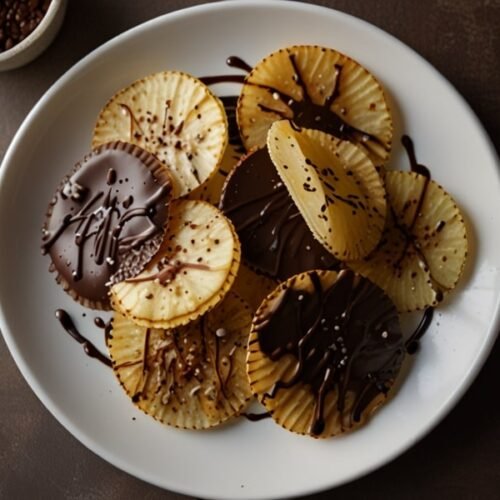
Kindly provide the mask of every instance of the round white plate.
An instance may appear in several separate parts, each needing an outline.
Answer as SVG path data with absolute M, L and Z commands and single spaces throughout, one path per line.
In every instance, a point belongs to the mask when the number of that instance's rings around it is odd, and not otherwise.
M 432 67 L 403 44 L 369 24 L 333 10 L 297 3 L 252 0 L 204 5 L 157 18 L 123 34 L 93 52 L 62 77 L 38 103 L 19 130 L 6 155 L 0 173 L 0 326 L 15 360 L 31 387 L 56 418 L 87 447 L 118 467 L 156 485 L 195 496 L 222 499 L 284 497 L 329 488 L 367 473 L 398 455 L 426 433 L 450 410 L 472 381 L 487 356 L 498 330 L 500 190 L 497 160 L 485 132 L 463 99 Z M 198 76 L 235 72 L 224 65 L 226 57 L 235 53 L 252 64 L 268 53 L 289 44 L 320 44 L 341 50 L 367 66 L 381 81 L 391 98 L 396 120 L 395 138 L 406 132 L 414 138 L 419 160 L 430 167 L 433 175 L 456 199 L 469 221 L 471 252 L 462 286 L 439 311 L 396 397 L 380 411 L 368 426 L 346 437 L 320 441 L 288 434 L 269 419 L 255 424 L 242 420 L 211 432 L 187 432 L 164 427 L 136 410 L 118 385 L 109 369 L 83 354 L 81 346 L 64 333 L 54 317 L 54 310 L 60 306 L 71 312 L 82 331 L 103 348 L 102 332 L 92 327 L 95 314 L 76 305 L 60 290 L 47 270 L 48 260 L 40 255 L 40 229 L 47 204 L 60 179 L 89 148 L 93 123 L 102 105 L 119 88 L 144 75 L 167 68 L 183 70 Z M 392 164 L 408 167 L 397 139 Z

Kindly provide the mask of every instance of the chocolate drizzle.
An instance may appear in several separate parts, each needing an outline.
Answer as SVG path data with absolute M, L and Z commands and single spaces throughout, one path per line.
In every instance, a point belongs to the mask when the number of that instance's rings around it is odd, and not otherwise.
M 112 319 L 111 319 L 106 322 L 100 317 L 96 317 L 95 316 L 94 321 L 95 326 L 103 330 L 104 330 L 105 339 L 106 343 L 113 338 L 111 334 L 113 326 L 112 323 Z
M 99 148 L 86 157 L 71 176 L 66 178 L 51 204 L 48 219 L 43 229 L 42 253 L 49 253 L 57 271 L 77 294 L 91 301 L 107 303 L 108 284 L 138 274 L 157 251 L 160 245 L 167 216 L 167 205 L 171 188 L 170 181 L 161 164 L 150 154 L 135 146 L 117 142 Z M 136 251 L 140 246 L 141 254 Z
M 79 332 L 69 314 L 64 309 L 56 309 L 55 314 L 61 325 L 72 338 L 82 345 L 84 351 L 88 356 L 96 359 L 107 366 L 111 367 L 112 365 L 111 361 L 104 355 L 87 339 Z
M 421 245 L 414 233 L 414 228 L 422 209 L 424 203 L 431 177 L 430 170 L 425 166 L 418 163 L 415 154 L 413 142 L 409 136 L 403 135 L 401 141 L 406 150 L 412 171 L 424 177 L 424 182 L 416 204 L 413 217 L 409 225 L 400 222 L 400 218 L 394 211 L 393 206 L 389 206 L 394 226 L 404 239 L 404 243 L 399 258 L 395 260 L 393 265 L 401 276 L 402 270 L 401 265 L 411 246 L 420 261 L 425 272 L 429 272 L 430 278 L 434 289 L 436 293 L 436 302 L 442 301 L 444 297 L 444 293 L 448 288 L 442 284 L 434 277 L 430 271 L 430 267 L 422 250 Z M 441 220 L 434 229 L 429 228 L 431 232 L 429 237 L 441 232 L 447 222 Z M 388 241 L 383 238 L 376 249 L 379 249 Z M 409 200 L 403 208 L 403 210 L 410 208 L 410 202 Z
M 246 413 L 242 413 L 242 416 L 246 418 L 248 420 L 252 422 L 257 422 L 271 417 L 271 413 L 270 412 L 256 413 L 252 413 L 244 412 Z
M 211 85 L 221 83 L 244 83 L 245 75 L 217 75 L 215 76 L 207 76 L 199 78 L 203 83 L 207 85 Z
M 241 163 L 233 170 L 224 187 L 220 205 L 225 214 L 231 219 L 242 242 L 243 255 L 251 265 L 272 277 L 284 280 L 293 275 L 311 269 L 336 269 L 339 263 L 321 244 L 316 241 L 281 180 L 269 156 L 268 149 L 264 148 L 254 152 L 243 159 Z
M 139 139 L 145 135 L 144 130 L 143 130 L 139 121 L 132 110 L 128 105 L 123 103 L 118 103 L 124 114 L 129 116 L 130 123 L 129 136 L 129 141 L 133 141 L 133 139 Z
M 158 263 L 159 271 L 151 275 L 146 276 L 142 276 L 126 279 L 125 281 L 129 283 L 144 282 L 157 280 L 160 285 L 164 286 L 173 281 L 180 272 L 185 269 L 210 270 L 209 266 L 203 264 L 191 263 L 176 261 L 175 263 L 171 264 L 166 261 L 164 262 L 161 261 Z
M 416 156 L 414 148 L 414 144 L 411 138 L 407 135 L 403 135 L 401 139 L 402 144 L 406 151 L 409 161 L 411 170 L 429 179 L 431 178 L 430 170 L 425 166 L 417 162 Z
M 309 385 L 315 397 L 315 408 L 310 430 L 313 435 L 320 435 L 325 428 L 324 405 L 327 394 L 335 390 L 338 396 L 336 404 L 342 426 L 359 422 L 364 411 L 378 395 L 387 393 L 401 366 L 405 352 L 397 311 L 392 303 L 380 289 L 369 281 L 359 277 L 349 270 L 342 270 L 333 285 L 324 290 L 319 275 L 314 271 L 308 274 L 313 286 L 312 294 L 295 289 L 293 283 L 281 292 L 271 307 L 255 320 L 260 350 L 275 362 L 289 353 L 297 359 L 295 371 L 288 380 L 279 379 L 266 397 L 274 398 L 278 391 L 301 383 Z
M 419 341 L 428 329 L 432 321 L 434 313 L 434 308 L 428 306 L 424 312 L 421 320 L 414 332 L 411 335 L 405 342 L 406 349 L 408 354 L 412 354 L 416 353 L 419 347 Z
M 212 85 L 222 83 L 238 83 L 243 84 L 245 81 L 246 75 L 216 75 L 212 76 L 205 76 L 198 78 L 206 85 Z M 227 57 L 226 62 L 227 66 L 236 68 L 244 71 L 248 74 L 253 68 L 241 58 L 235 55 Z
M 252 70 L 252 66 L 248 64 L 248 63 L 238 56 L 232 55 L 233 56 L 229 56 L 226 60 L 226 63 L 228 66 L 237 68 L 242 70 L 248 73 Z

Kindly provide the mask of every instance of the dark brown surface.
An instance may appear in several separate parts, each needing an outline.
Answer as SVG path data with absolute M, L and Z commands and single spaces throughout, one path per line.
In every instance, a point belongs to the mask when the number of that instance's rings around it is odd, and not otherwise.
M 475 383 L 451 414 L 428 436 L 406 453 L 385 467 L 351 484 L 309 498 L 314 500 L 339 499 L 418 499 L 422 498 L 479 499 L 497 499 L 500 485 L 500 432 L 497 397 L 498 393 L 500 343 L 496 347 Z M 147 498 L 180 499 L 185 497 L 157 489 L 131 477 L 108 464 L 86 449 L 59 425 L 35 397 L 20 374 L 1 339 L 0 347 L 0 499 L 110 499 Z M 500 142 L 500 0 L 370 0 L 354 2 L 350 0 L 325 0 L 314 2 L 342 10 L 369 21 L 391 33 L 415 49 L 437 67 L 462 93 L 479 116 L 499 151 Z M 66 70 L 88 52 L 113 36 L 139 23 L 183 6 L 205 3 L 200 1 L 160 0 L 105 0 L 69 1 L 68 15 L 59 37 L 44 55 L 25 68 L 0 74 L 0 158 L 24 117 L 47 88 Z

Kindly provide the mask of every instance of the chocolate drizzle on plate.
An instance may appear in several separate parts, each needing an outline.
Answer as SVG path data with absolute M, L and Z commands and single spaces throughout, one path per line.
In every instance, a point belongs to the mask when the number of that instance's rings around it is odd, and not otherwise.
M 270 392 L 265 397 L 274 398 L 279 391 L 301 383 L 309 386 L 315 397 L 315 407 L 310 432 L 315 435 L 321 434 L 325 429 L 324 408 L 325 398 L 329 392 L 336 391 L 338 396 L 336 406 L 342 421 L 359 422 L 364 411 L 378 395 L 387 393 L 399 371 L 405 354 L 405 350 L 396 308 L 380 288 L 349 270 L 342 270 L 337 279 L 328 289 L 323 289 L 320 276 L 314 270 L 306 275 L 312 282 L 313 290 L 309 293 L 295 288 L 293 279 L 269 307 L 254 320 L 261 351 L 274 362 L 286 355 L 292 354 L 297 360 L 294 372 L 290 378 L 278 380 Z M 352 402 L 347 404 L 349 393 Z
M 238 56 L 232 55 L 233 56 L 229 56 L 226 60 L 226 63 L 228 66 L 237 68 L 242 70 L 248 73 L 252 70 L 252 66 L 248 64 L 248 63 Z
M 105 365 L 111 367 L 112 364 L 109 358 L 108 358 L 98 350 L 96 346 L 93 344 L 80 333 L 76 327 L 70 315 L 64 309 L 56 309 L 55 315 L 61 325 L 72 338 L 82 345 L 84 351 L 88 356 L 96 359 Z
M 246 413 L 242 413 L 242 416 L 246 418 L 249 421 L 253 422 L 257 422 L 271 417 L 271 413 L 270 412 L 256 413 L 252 413 L 244 412 Z
M 434 313 L 434 308 L 429 307 L 424 310 L 422 318 L 415 330 L 405 342 L 406 349 L 408 354 L 415 354 L 418 350 L 419 346 L 419 342 L 421 338 L 425 333 L 428 329 L 432 321 Z
M 317 242 L 281 180 L 270 158 L 266 147 L 244 157 L 240 163 L 230 174 L 223 189 L 220 206 L 224 213 L 231 219 L 240 238 L 244 256 L 251 265 L 269 276 L 283 280 L 301 272 L 313 269 L 336 269 L 340 263 L 321 244 Z
M 111 319 L 106 322 L 100 317 L 96 317 L 95 316 L 94 321 L 95 326 L 103 330 L 104 330 L 105 339 L 106 343 L 112 338 L 111 331 L 112 333 L 112 319 Z
M 238 75 L 223 75 L 205 76 L 198 78 L 206 85 L 212 85 L 222 83 L 244 83 L 246 75 Z M 243 70 L 248 74 L 252 69 L 252 67 L 242 59 L 240 57 L 232 55 L 226 59 L 226 66 L 232 67 Z
M 429 168 L 423 165 L 418 163 L 415 152 L 414 148 L 414 144 L 411 138 L 407 135 L 402 135 L 401 142 L 405 149 L 409 160 L 411 170 L 429 179 L 431 178 L 431 176 Z
M 170 179 L 167 172 L 154 156 L 137 147 L 126 143 L 116 142 L 97 148 L 78 164 L 73 174 L 65 178 L 49 207 L 48 217 L 43 229 L 42 253 L 49 253 L 59 275 L 77 295 L 95 303 L 107 304 L 108 284 L 138 275 L 160 247 L 168 214 L 168 205 L 171 189 Z

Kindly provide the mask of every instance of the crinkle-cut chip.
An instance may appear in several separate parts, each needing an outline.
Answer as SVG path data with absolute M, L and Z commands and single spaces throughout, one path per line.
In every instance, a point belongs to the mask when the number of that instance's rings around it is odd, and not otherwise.
M 254 311 L 258 308 L 264 298 L 277 287 L 278 283 L 266 276 L 257 273 L 244 264 L 242 263 L 239 269 L 238 274 L 234 283 L 232 290 L 240 296 L 251 306 Z
M 382 87 L 369 71 L 352 59 L 334 50 L 316 46 L 293 46 L 274 52 L 259 62 L 247 77 L 239 98 L 237 114 L 241 135 L 246 148 L 261 147 L 266 143 L 267 132 L 274 121 L 288 118 L 300 127 L 318 129 L 357 144 L 370 158 L 377 167 L 385 164 L 391 151 L 393 128 L 391 115 Z
M 335 257 L 341 260 L 357 259 L 366 255 L 374 248 L 380 239 L 384 226 L 386 211 L 385 191 L 380 177 L 370 159 L 357 147 L 347 141 L 343 141 L 317 130 L 307 129 L 295 129 L 288 120 L 273 123 L 268 136 L 268 148 L 271 158 L 288 190 L 313 234 Z
M 206 202 L 186 200 L 175 200 L 171 205 L 168 228 L 160 251 L 142 273 L 132 279 L 117 284 L 111 287 L 111 301 L 113 308 L 138 324 L 143 326 L 161 328 L 173 328 L 192 321 L 214 307 L 226 294 L 234 282 L 238 269 L 241 255 L 239 241 L 229 220 L 216 208 Z
M 230 292 L 218 306 L 201 318 L 184 326 L 169 330 L 141 327 L 117 312 L 114 316 L 111 335 L 108 345 L 114 373 L 127 393 L 139 408 L 162 423 L 185 429 L 204 429 L 218 425 L 241 412 L 251 397 L 251 393 L 245 367 L 246 348 L 252 315 L 249 305 L 237 296 Z
M 156 155 L 171 172 L 174 183 L 174 192 L 176 196 L 182 196 L 190 192 L 209 179 L 215 172 L 222 158 L 227 142 L 227 120 L 222 103 L 201 81 L 185 73 L 172 71 L 165 71 L 148 76 L 133 83 L 113 96 L 100 112 L 94 129 L 93 140 L 93 147 L 115 140 L 121 140 L 136 144 Z
M 223 186 L 229 173 L 238 162 L 242 154 L 238 151 L 238 147 L 228 144 L 223 157 L 221 164 L 214 175 L 210 179 L 190 193 L 187 198 L 191 200 L 198 200 L 205 201 L 215 206 L 218 206 L 221 196 Z
M 254 316 L 250 333 L 247 360 L 247 371 L 252 391 L 278 424 L 290 431 L 319 438 L 325 438 L 351 431 L 365 424 L 376 409 L 386 401 L 404 357 L 403 341 L 397 312 L 395 306 L 378 287 L 348 269 L 340 272 L 316 270 L 296 275 L 280 285 L 264 300 Z M 322 369 L 326 378 L 333 374 L 340 376 L 339 381 L 325 392 L 322 415 L 324 426 L 320 433 L 313 432 L 321 388 L 315 387 L 314 376 L 323 381 Z M 311 297 L 319 297 L 320 304 L 332 288 L 347 277 L 345 273 L 351 273 L 352 285 L 324 306 L 323 311 L 315 310 Z M 268 337 L 280 336 L 271 354 L 265 352 L 264 339 L 260 338 L 261 330 L 269 327 Z M 304 305 L 302 309 L 286 309 L 279 318 L 273 317 L 294 300 Z M 352 385 L 343 377 L 356 372 L 362 379 L 361 386 L 356 382 Z M 294 346 L 304 346 L 302 366 L 299 360 L 301 356 L 294 352 Z M 340 307 L 345 312 L 337 315 L 335 302 L 341 302 Z M 320 296 L 313 280 L 313 274 L 322 291 Z M 339 355 L 340 362 L 334 361 L 334 368 L 327 365 Z M 364 343 L 361 331 L 365 332 L 369 343 Z M 362 400 L 364 408 L 360 411 L 357 406 Z M 377 390 L 369 390 L 372 380 Z M 308 320 L 319 330 L 314 338 L 314 328 Z M 308 342 L 302 341 L 308 334 Z M 298 373 L 300 378 L 292 382 Z M 319 371 L 314 375 L 315 365 Z M 353 417 L 358 412 L 360 417 Z
M 465 223 L 458 207 L 452 197 L 435 182 L 416 172 L 387 172 L 385 180 L 388 200 L 389 214 L 384 232 L 376 249 L 368 256 L 361 260 L 348 262 L 348 266 L 370 279 L 384 289 L 401 312 L 418 310 L 430 306 L 436 306 L 456 285 L 462 272 L 467 255 L 468 244 Z

